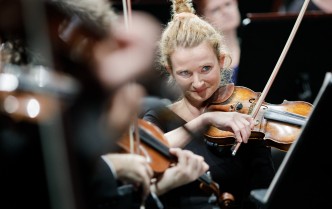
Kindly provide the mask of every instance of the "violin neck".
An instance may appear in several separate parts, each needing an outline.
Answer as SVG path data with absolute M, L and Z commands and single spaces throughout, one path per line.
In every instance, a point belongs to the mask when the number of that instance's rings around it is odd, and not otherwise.
M 210 176 L 208 176 L 210 175 L 206 173 L 204 174 L 198 178 L 198 180 L 206 184 L 206 185 L 210 185 L 212 182 L 212 180 Z
M 149 146 L 156 150 L 161 154 L 163 155 L 168 159 L 175 161 L 175 157 L 169 153 L 169 147 L 168 147 L 152 136 L 143 129 L 139 127 L 139 133 L 141 140 L 147 144 Z

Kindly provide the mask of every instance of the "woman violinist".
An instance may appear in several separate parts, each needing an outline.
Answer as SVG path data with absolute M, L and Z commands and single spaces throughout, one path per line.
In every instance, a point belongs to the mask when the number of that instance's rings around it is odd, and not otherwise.
M 226 85 L 225 72 L 229 72 L 228 68 L 231 60 L 226 50 L 226 46 L 222 35 L 211 25 L 196 15 L 190 0 L 173 0 L 173 14 L 172 19 L 167 25 L 163 32 L 160 42 L 160 62 L 169 76 L 170 83 L 177 85 L 182 95 L 178 100 L 164 109 L 153 109 L 144 114 L 144 119 L 153 123 L 162 129 L 171 147 L 181 147 L 202 156 L 209 165 L 212 178 L 219 184 L 223 191 L 233 194 L 235 199 L 234 208 L 257 208 L 249 199 L 249 192 L 253 189 L 268 187 L 274 175 L 274 168 L 270 148 L 266 147 L 263 142 L 247 143 L 254 124 L 253 119 L 248 115 L 235 112 L 205 112 L 206 106 L 216 97 L 220 97 L 234 93 L 226 88 L 225 92 L 219 91 L 221 86 Z M 160 197 L 165 204 L 166 208 L 214 208 L 209 203 L 208 197 L 197 187 L 197 181 L 172 190 Z M 208 125 L 213 125 L 222 130 L 227 130 L 233 132 L 237 142 L 244 142 L 236 156 L 232 156 L 229 148 L 221 149 L 205 142 L 202 132 Z

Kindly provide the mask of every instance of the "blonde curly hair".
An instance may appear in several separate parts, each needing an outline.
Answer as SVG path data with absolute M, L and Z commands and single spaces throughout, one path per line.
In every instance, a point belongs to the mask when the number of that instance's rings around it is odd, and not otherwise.
M 223 35 L 217 30 L 209 23 L 201 18 L 195 14 L 195 10 L 193 6 L 192 0 L 172 0 L 172 9 L 171 20 L 166 26 L 162 34 L 161 39 L 159 43 L 159 63 L 162 67 L 166 67 L 172 70 L 172 65 L 170 57 L 175 50 L 179 47 L 189 48 L 197 46 L 205 41 L 209 43 L 213 49 L 216 57 L 219 60 L 221 56 L 225 57 L 226 64 L 223 70 L 222 69 L 223 74 L 221 83 L 223 84 L 231 82 L 232 71 L 229 67 L 231 63 L 231 58 L 227 49 Z M 174 83 L 170 75 L 169 77 L 169 83 Z

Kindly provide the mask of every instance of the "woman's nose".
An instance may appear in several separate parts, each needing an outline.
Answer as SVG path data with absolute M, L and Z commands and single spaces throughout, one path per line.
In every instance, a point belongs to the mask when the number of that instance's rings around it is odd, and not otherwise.
M 200 75 L 196 74 L 194 74 L 193 78 L 193 82 L 192 84 L 194 88 L 199 88 L 203 86 L 204 85 L 204 81 L 201 77 Z

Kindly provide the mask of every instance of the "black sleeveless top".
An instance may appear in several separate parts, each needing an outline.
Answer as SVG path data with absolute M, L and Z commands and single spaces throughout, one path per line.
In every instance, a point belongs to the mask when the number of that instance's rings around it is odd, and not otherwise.
M 196 154 L 203 156 L 208 165 L 212 180 L 218 183 L 221 192 L 230 192 L 235 198 L 234 208 L 257 208 L 249 199 L 249 192 L 254 189 L 267 188 L 272 180 L 275 172 L 271 154 L 271 149 L 265 146 L 263 141 L 258 141 L 242 144 L 236 156 L 232 156 L 229 147 L 220 149 L 207 143 L 202 133 L 189 142 L 183 149 L 190 150 Z M 160 197 L 166 209 L 176 208 L 179 209 L 189 208 L 191 209 L 195 208 L 199 209 L 206 208 L 215 208 L 209 201 L 210 194 L 208 194 L 199 187 L 200 182 L 198 180 L 170 191 Z M 166 107 L 160 108 L 161 107 L 148 110 L 143 116 L 143 119 L 151 122 L 157 126 L 165 133 L 184 125 L 187 122 Z

